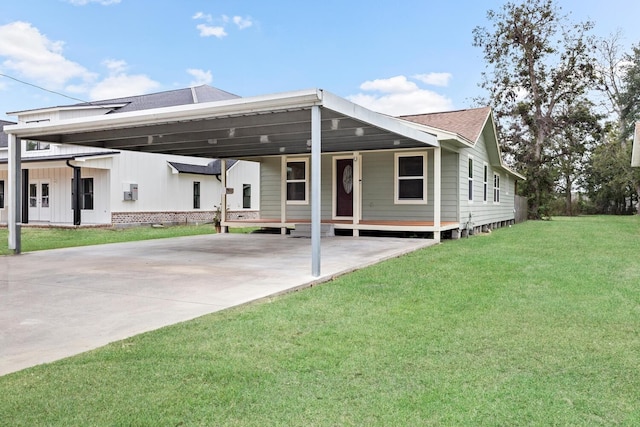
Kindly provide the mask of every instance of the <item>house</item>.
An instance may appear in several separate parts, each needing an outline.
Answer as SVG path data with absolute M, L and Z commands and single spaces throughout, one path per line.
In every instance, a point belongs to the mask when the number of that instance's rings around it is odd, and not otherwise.
M 640 167 L 640 122 L 636 122 L 635 126 L 633 142 L 632 154 L 631 167 Z
M 434 163 L 437 159 L 433 147 L 402 148 L 400 140 L 389 148 L 352 151 L 346 150 L 322 154 L 321 186 L 322 204 L 321 221 L 335 229 L 349 230 L 353 235 L 373 231 L 425 233 L 444 232 L 454 238 L 512 224 L 515 218 L 514 201 L 517 180 L 525 178 L 505 166 L 501 155 L 491 108 L 480 108 L 440 113 L 405 116 L 395 119 L 400 124 L 435 136 L 441 150 L 439 162 L 440 180 L 436 180 Z M 282 228 L 295 228 L 310 221 L 309 184 L 309 155 L 296 153 L 292 155 L 261 156 L 261 201 L 260 220 L 229 221 L 226 225 L 258 225 Z M 440 195 L 440 226 L 436 228 L 435 219 L 438 214 L 434 199 Z M 349 125 L 331 122 L 332 127 L 341 128 Z
M 514 199 L 517 180 L 525 178 L 506 167 L 501 157 L 492 113 L 489 108 L 398 118 L 376 113 L 322 89 L 312 89 L 283 93 L 164 107 L 72 119 L 61 118 L 45 122 L 21 123 L 4 128 L 8 134 L 10 182 L 20 183 L 20 157 L 11 154 L 20 140 L 29 140 L 90 146 L 100 150 L 117 149 L 160 154 L 220 158 L 223 171 L 228 158 L 260 162 L 259 218 L 234 219 L 227 215 L 227 203 L 222 203 L 224 227 L 252 225 L 287 229 L 309 224 L 311 240 L 312 275 L 320 275 L 320 240 L 323 229 L 342 229 L 356 236 L 367 231 L 399 231 L 422 232 L 438 241 L 445 232 L 455 238 L 473 231 L 511 224 L 514 220 Z M 9 191 L 11 206 L 9 220 L 9 248 L 19 252 L 18 205 Z M 227 177 L 222 173 L 223 189 Z
M 257 216 L 259 209 L 259 163 L 227 161 L 227 187 L 222 186 L 220 159 L 129 151 L 110 142 L 108 136 L 103 147 L 80 146 L 24 139 L 21 145 L 23 193 L 22 223 L 50 224 L 119 225 L 157 223 L 211 223 L 216 206 L 220 206 L 222 193 L 228 191 L 227 206 L 232 218 L 249 218 Z M 113 115 L 134 111 L 236 98 L 238 97 L 208 86 L 198 87 L 96 102 L 10 113 L 17 116 L 19 124 L 54 122 L 58 120 L 82 120 L 92 116 Z M 7 223 L 8 216 L 4 193 L 8 177 L 8 140 L 6 132 L 0 133 L 0 223 Z M 2 127 L 16 123 L 1 122 Z M 79 188 L 73 188 L 77 177 Z M 74 202 L 76 190 L 78 195 L 78 203 Z

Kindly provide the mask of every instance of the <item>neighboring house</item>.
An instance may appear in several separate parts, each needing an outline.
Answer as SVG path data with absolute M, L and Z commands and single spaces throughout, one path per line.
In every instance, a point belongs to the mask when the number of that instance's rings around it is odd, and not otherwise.
M 259 218 L 236 219 L 223 214 L 223 226 L 258 226 L 285 229 L 311 225 L 312 246 L 317 254 L 320 221 L 329 233 L 332 228 L 350 231 L 356 236 L 365 231 L 404 231 L 426 233 L 438 241 L 443 231 L 455 238 L 468 233 L 508 225 L 514 222 L 514 200 L 517 181 L 525 178 L 506 167 L 501 156 L 492 111 L 486 108 L 396 118 L 373 112 L 321 89 L 299 91 L 243 98 L 226 99 L 198 104 L 112 114 L 106 116 L 10 126 L 7 131 L 20 138 L 94 146 L 102 150 L 116 147 L 136 151 L 258 161 L 260 165 Z M 314 255 L 313 270 L 317 271 L 319 258 Z
M 640 122 L 636 122 L 635 127 L 633 143 L 632 155 L 631 166 L 634 167 L 640 167 Z
M 355 234 L 365 230 L 427 232 L 434 231 L 434 157 L 432 147 L 422 149 L 391 149 L 364 151 L 355 154 L 348 152 L 324 154 L 322 158 L 322 222 L 332 224 L 337 229 L 355 230 Z M 515 223 L 514 202 L 517 181 L 525 178 L 506 167 L 502 159 L 491 108 L 486 108 L 399 117 L 404 124 L 435 135 L 441 147 L 441 222 L 440 231 L 450 230 L 453 238 Z M 261 158 L 261 197 L 260 224 L 272 227 L 291 228 L 310 220 L 309 187 L 309 155 L 291 155 Z M 282 202 L 280 183 L 286 183 L 286 204 Z M 359 180 L 353 179 L 357 162 Z M 359 191 L 352 190 L 359 181 Z
M 227 161 L 227 188 L 233 190 L 225 190 L 222 185 L 220 160 L 200 157 L 135 152 L 122 150 L 115 144 L 105 147 L 81 146 L 32 140 L 22 140 L 23 223 L 122 225 L 127 224 L 212 222 L 215 208 L 221 205 L 222 192 L 227 192 L 227 206 L 233 218 L 255 218 L 259 210 L 259 163 Z M 233 95 L 208 86 L 199 87 L 105 101 L 10 113 L 17 116 L 18 123 L 45 123 L 69 119 L 82 119 L 93 116 L 114 115 L 134 111 L 237 98 Z M 7 223 L 8 151 L 7 134 L 0 131 L 0 223 Z M 79 177 L 79 210 L 74 207 L 74 179 Z M 1 127 L 15 123 L 0 122 Z

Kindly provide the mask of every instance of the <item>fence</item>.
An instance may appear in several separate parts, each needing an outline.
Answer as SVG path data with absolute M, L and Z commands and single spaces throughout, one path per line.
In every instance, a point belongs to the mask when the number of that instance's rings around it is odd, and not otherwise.
M 526 197 L 516 195 L 514 200 L 515 214 L 515 222 L 520 223 L 526 221 L 528 217 L 528 201 Z

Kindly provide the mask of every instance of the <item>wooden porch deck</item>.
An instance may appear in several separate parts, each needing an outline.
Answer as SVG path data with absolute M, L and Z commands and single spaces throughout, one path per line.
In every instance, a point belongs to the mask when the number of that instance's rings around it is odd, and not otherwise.
M 384 231 L 404 231 L 431 232 L 435 230 L 434 221 L 417 221 L 413 220 L 409 221 L 387 220 L 362 220 L 355 224 L 350 220 L 322 220 L 321 224 L 331 224 L 337 229 L 348 229 Z M 254 227 L 277 228 L 295 228 L 296 224 L 308 224 L 312 221 L 308 219 L 288 219 L 283 222 L 279 219 L 267 218 L 261 219 L 231 220 L 223 223 L 224 226 L 233 227 Z M 460 222 L 441 221 L 440 231 L 456 229 L 460 227 Z

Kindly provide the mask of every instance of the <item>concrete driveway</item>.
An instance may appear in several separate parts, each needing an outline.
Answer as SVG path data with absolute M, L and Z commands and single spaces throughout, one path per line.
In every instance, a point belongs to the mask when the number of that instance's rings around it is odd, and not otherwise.
M 332 237 L 322 239 L 322 277 L 314 278 L 311 274 L 311 244 L 309 239 L 272 235 L 218 234 L 35 252 L 21 255 L 0 257 L 0 375 L 73 355 L 144 332 L 273 295 L 319 283 L 348 272 L 431 245 L 434 241 L 418 239 Z

